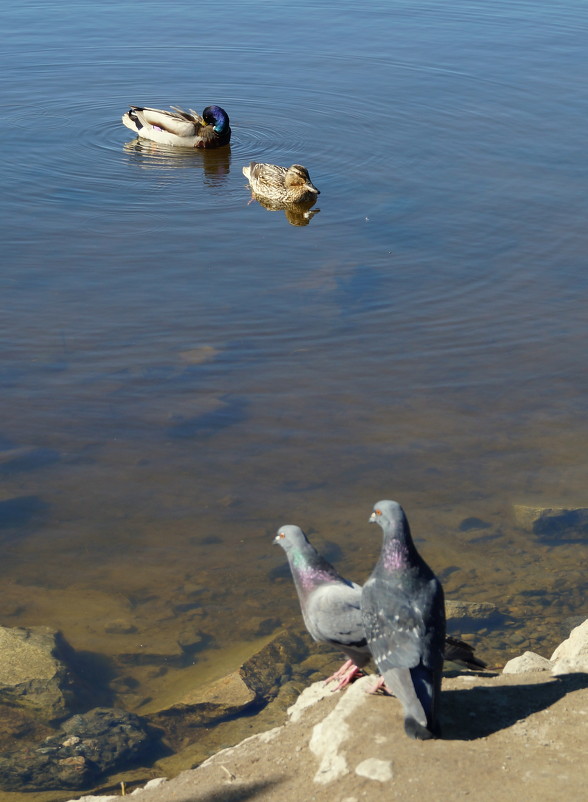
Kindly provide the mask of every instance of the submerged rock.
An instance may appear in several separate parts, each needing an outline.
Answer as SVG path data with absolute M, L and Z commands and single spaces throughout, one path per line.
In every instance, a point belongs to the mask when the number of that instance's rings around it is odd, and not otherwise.
M 540 537 L 552 539 L 572 540 L 585 538 L 588 533 L 588 508 L 584 507 L 573 508 L 521 505 L 514 505 L 515 520 L 520 527 Z
M 302 660 L 308 656 L 308 650 L 302 638 L 292 633 L 284 633 L 279 635 L 242 665 L 239 671 L 240 675 L 245 683 L 255 694 L 258 700 L 267 702 L 276 695 L 280 686 L 292 676 L 292 666 L 299 664 Z
M 495 604 L 487 602 L 467 602 L 446 600 L 445 604 L 446 608 L 446 616 L 448 620 L 469 619 L 479 621 L 484 621 L 493 617 L 497 612 L 497 608 Z
M 490 528 L 491 524 L 480 519 L 476 517 L 470 517 L 463 519 L 459 526 L 459 530 L 463 532 L 467 532 L 473 530 L 484 530 Z
M 46 737 L 54 734 L 54 729 L 46 722 L 41 722 L 35 712 L 12 705 L 0 705 L 0 753 L 13 749 L 18 744 L 32 741 L 37 742 Z
M 154 749 L 158 739 L 139 716 L 123 711 L 105 708 L 96 708 L 88 713 L 74 716 L 66 721 L 58 734 L 47 738 L 39 744 L 0 755 L 0 788 L 6 791 L 24 791 L 62 789 L 82 789 L 94 783 L 107 773 L 120 769 L 145 757 Z

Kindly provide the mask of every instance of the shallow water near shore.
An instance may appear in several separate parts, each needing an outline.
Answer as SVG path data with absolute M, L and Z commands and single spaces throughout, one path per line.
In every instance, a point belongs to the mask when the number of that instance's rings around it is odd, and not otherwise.
M 517 525 L 513 505 L 586 507 L 587 500 L 586 241 L 586 18 L 576 4 L 406 2 L 368 1 L 362 8 L 332 3 L 108 3 L 95 6 L 27 2 L 4 12 L 4 161 L 0 427 L 0 607 L 3 626 L 50 625 L 101 666 L 116 703 L 137 712 L 153 709 L 189 676 L 196 686 L 228 671 L 267 630 L 301 626 L 283 552 L 270 544 L 280 524 L 299 523 L 347 576 L 363 582 L 378 556 L 381 533 L 366 523 L 374 501 L 392 497 L 405 506 L 419 549 L 444 581 L 447 598 L 494 602 L 501 617 L 469 633 L 481 657 L 496 665 L 529 647 L 547 656 L 585 613 L 586 539 L 542 539 Z M 159 148 L 134 138 L 119 122 L 129 103 L 197 108 L 216 102 L 230 112 L 232 145 L 211 154 Z M 241 168 L 251 160 L 305 165 L 321 194 L 308 225 L 291 225 L 285 215 L 252 203 Z

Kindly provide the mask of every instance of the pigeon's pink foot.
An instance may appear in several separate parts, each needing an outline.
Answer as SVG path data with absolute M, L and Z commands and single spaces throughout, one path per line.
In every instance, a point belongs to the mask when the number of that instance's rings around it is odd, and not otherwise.
M 357 666 L 353 665 L 341 678 L 340 682 L 334 690 L 337 691 L 345 687 L 350 684 L 358 678 L 364 676 L 365 672 L 364 672 Z
M 369 694 L 375 694 L 379 692 L 377 691 L 382 691 L 385 695 L 389 695 L 394 696 L 387 687 L 384 678 L 380 676 L 372 688 L 365 692 Z
M 351 659 L 348 659 L 338 671 L 325 680 L 325 685 L 338 679 L 338 685 L 332 690 L 337 691 L 347 686 L 357 678 L 363 676 L 364 672 L 359 669 Z
M 335 680 L 340 680 L 343 675 L 348 671 L 350 667 L 354 665 L 352 660 L 348 659 L 337 671 L 324 681 L 325 685 Z

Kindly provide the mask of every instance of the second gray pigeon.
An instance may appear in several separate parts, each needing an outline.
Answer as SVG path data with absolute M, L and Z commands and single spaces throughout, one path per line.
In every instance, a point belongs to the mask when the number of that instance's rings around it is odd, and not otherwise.
M 286 553 L 299 599 L 306 628 L 315 641 L 328 643 L 341 649 L 348 657 L 347 663 L 325 681 L 338 680 L 337 690 L 343 688 L 359 675 L 372 657 L 364 632 L 361 609 L 362 586 L 342 577 L 332 565 L 318 552 L 298 526 L 288 525 L 279 528 L 273 543 L 280 544 Z M 478 670 L 486 668 L 486 663 L 475 657 L 473 647 L 457 638 L 446 636 L 444 646 L 444 659 L 459 663 L 470 669 Z
M 386 500 L 377 503 L 369 520 L 380 525 L 383 531 L 383 545 L 379 560 L 363 588 L 361 604 L 364 629 L 374 661 L 388 688 L 403 704 L 405 733 L 410 737 L 423 740 L 440 736 L 438 713 L 444 655 L 445 633 L 444 595 L 440 582 L 419 554 L 412 540 L 409 524 L 402 508 L 397 502 Z
M 278 531 L 273 542 L 280 545 L 286 553 L 298 596 L 305 625 L 309 633 L 315 641 L 324 642 L 337 647 L 348 657 L 348 661 L 329 680 L 339 680 L 338 689 L 346 686 L 371 659 L 363 628 L 360 609 L 361 586 L 342 577 L 330 563 L 320 555 L 300 528 L 294 525 L 284 525 Z

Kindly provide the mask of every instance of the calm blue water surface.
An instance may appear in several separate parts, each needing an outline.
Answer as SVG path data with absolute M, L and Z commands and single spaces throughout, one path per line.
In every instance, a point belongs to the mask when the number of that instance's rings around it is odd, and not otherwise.
M 338 543 L 340 568 L 361 582 L 373 567 L 380 541 L 366 522 L 375 500 L 394 497 L 404 505 L 423 553 L 445 579 L 447 596 L 498 603 L 505 626 L 485 633 L 487 653 L 505 660 L 525 647 L 549 653 L 584 611 L 586 541 L 547 543 L 516 526 L 513 504 L 587 505 L 587 271 L 586 5 L 569 0 L 551 3 L 371 0 L 362 4 L 323 2 L 24 2 L 2 12 L 3 150 L 0 403 L 0 517 L 3 626 L 45 624 L 62 628 L 74 646 L 118 659 L 122 653 L 176 654 L 178 629 L 199 627 L 205 647 L 193 661 L 218 661 L 244 639 L 244 618 L 276 616 L 285 624 L 300 624 L 292 586 L 270 579 L 284 557 L 270 548 L 271 535 L 282 522 L 301 524 L 319 545 Z M 229 111 L 234 137 L 229 148 L 211 153 L 161 149 L 134 138 L 119 120 L 130 103 L 159 107 L 221 105 Z M 317 214 L 303 227 L 252 202 L 241 168 L 251 160 L 304 164 L 321 192 Z M 158 690 L 137 668 L 141 691 L 125 702 L 137 708 Z M 122 620 L 135 629 L 123 636 L 109 622 Z M 467 518 L 479 518 L 485 529 L 459 528 Z

